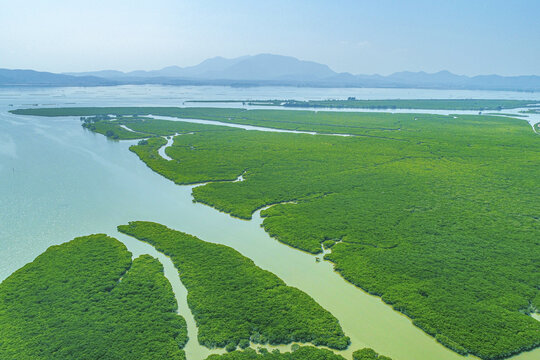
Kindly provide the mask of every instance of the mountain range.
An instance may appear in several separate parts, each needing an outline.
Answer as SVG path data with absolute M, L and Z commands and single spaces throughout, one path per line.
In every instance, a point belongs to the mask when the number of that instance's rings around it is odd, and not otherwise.
M 123 72 L 114 70 L 58 74 L 28 70 L 18 70 L 0 69 L 0 85 L 5 86 L 103 86 L 133 84 L 200 85 L 259 86 L 351 87 L 398 88 L 461 89 L 531 91 L 540 91 L 540 76 L 516 76 L 482 75 L 470 77 L 442 71 L 436 73 L 416 72 L 398 72 L 387 76 L 377 75 L 355 75 L 348 73 L 337 73 L 326 65 L 310 61 L 302 61 L 293 57 L 267 54 L 261 54 L 230 59 L 218 57 L 208 59 L 195 66 L 186 67 L 170 66 L 160 70 Z

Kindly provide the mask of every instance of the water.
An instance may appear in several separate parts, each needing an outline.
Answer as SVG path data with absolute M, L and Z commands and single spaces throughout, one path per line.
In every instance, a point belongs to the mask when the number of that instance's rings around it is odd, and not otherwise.
M 172 145 L 174 141 L 174 137 L 178 136 L 180 134 L 176 133 L 172 136 L 164 137 L 167 141 L 167 143 L 158 149 L 158 154 L 163 158 L 166 160 L 174 160 L 166 154 L 165 149 L 171 146 L 173 146 Z M 128 128 L 126 127 L 125 127 L 126 129 Z
M 261 219 L 257 212 L 252 221 L 239 220 L 201 204 L 192 204 L 191 187 L 176 185 L 150 170 L 127 148 L 136 141 L 116 142 L 83 129 L 77 117 L 47 118 L 10 115 L 7 111 L 25 104 L 52 104 L 62 106 L 181 105 L 186 99 L 226 99 L 245 98 L 252 92 L 252 98 L 314 98 L 325 91 L 361 97 L 349 89 L 258 88 L 253 89 L 144 86 L 127 86 L 110 88 L 0 89 L 0 235 L 0 280 L 33 259 L 51 245 L 68 241 L 77 236 L 95 233 L 106 233 L 123 241 L 135 255 L 149 253 L 162 261 L 179 302 L 180 312 L 187 320 L 190 339 L 186 348 L 189 360 L 203 359 L 211 352 L 196 343 L 196 328 L 185 300 L 185 291 L 171 262 L 146 244 L 118 233 L 115 226 L 134 220 L 154 221 L 195 235 L 205 240 L 231 246 L 255 261 L 257 265 L 278 275 L 289 285 L 297 287 L 306 292 L 338 318 L 345 332 L 352 340 L 352 348 L 342 353 L 349 358 L 354 349 L 368 346 L 397 360 L 464 359 L 438 344 L 434 339 L 412 325 L 409 319 L 393 310 L 378 298 L 367 294 L 342 279 L 327 261 L 317 263 L 314 256 L 291 248 L 272 239 L 260 228 Z M 514 359 L 524 360 L 537 359 L 539 350 L 522 354 Z M 388 97 L 396 97 L 396 90 L 388 91 Z M 484 91 L 470 97 L 482 97 Z

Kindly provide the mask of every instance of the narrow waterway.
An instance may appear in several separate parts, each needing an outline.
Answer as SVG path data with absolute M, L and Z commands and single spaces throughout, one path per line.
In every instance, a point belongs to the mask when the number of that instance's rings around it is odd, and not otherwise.
M 194 119 L 190 118 L 184 118 L 165 116 L 160 116 L 148 115 L 146 116 L 155 119 L 186 122 L 209 125 L 213 125 L 224 126 L 234 128 L 239 128 L 247 130 L 264 131 L 270 132 L 285 133 L 290 133 L 305 134 L 316 135 L 316 132 L 304 131 L 290 130 L 273 128 L 257 126 L 238 124 L 218 121 L 212 120 Z M 330 135 L 349 136 L 342 134 L 327 134 Z
M 138 133 L 138 132 L 131 129 L 125 125 L 120 125 L 121 128 L 127 131 L 134 133 Z
M 158 149 L 158 154 L 163 158 L 168 161 L 173 160 L 172 158 L 167 155 L 165 150 L 172 145 L 174 141 L 174 137 L 178 136 L 180 134 L 176 133 L 174 135 L 170 136 L 166 137 L 168 136 L 163 137 L 167 140 L 167 143 Z

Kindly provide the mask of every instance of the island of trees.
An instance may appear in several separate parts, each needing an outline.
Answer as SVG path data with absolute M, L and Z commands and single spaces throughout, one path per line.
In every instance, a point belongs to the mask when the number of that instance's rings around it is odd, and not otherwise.
M 166 227 L 156 223 L 138 221 L 117 227 L 119 231 L 151 244 L 158 250 L 168 255 L 178 269 L 182 282 L 188 291 L 188 303 L 198 327 L 198 341 L 208 347 L 226 347 L 230 352 L 238 346 L 244 348 L 252 343 L 287 344 L 293 342 L 309 342 L 315 345 L 322 345 L 337 349 L 346 349 L 349 344 L 349 338 L 345 336 L 336 318 L 320 306 L 309 296 L 296 288 L 288 286 L 275 275 L 258 267 L 249 259 L 227 246 L 205 242 L 195 237 Z
M 67 243 L 51 247 L 33 261 L 14 273 L 0 284 L 0 359 L 130 359 L 134 360 L 149 359 L 185 359 L 183 347 L 187 340 L 186 321 L 176 313 L 177 303 L 170 284 L 164 276 L 161 263 L 147 254 L 132 261 L 130 252 L 118 240 L 99 234 L 77 238 Z

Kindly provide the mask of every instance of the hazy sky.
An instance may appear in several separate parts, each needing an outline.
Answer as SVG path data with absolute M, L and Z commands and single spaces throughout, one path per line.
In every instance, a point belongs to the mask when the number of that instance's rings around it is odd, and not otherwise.
M 0 0 L 0 68 L 28 68 L 55 72 L 112 69 L 125 70 L 156 69 L 171 65 L 188 66 L 214 56 L 234 57 L 260 53 L 288 55 L 327 64 L 335 71 L 367 74 L 376 73 L 386 74 L 403 70 L 432 72 L 445 69 L 460 74 L 470 75 L 496 73 L 504 75 L 531 74 L 540 75 L 540 0 L 492 0 L 344 1 L 290 0 L 286 1 L 178 0 Z

